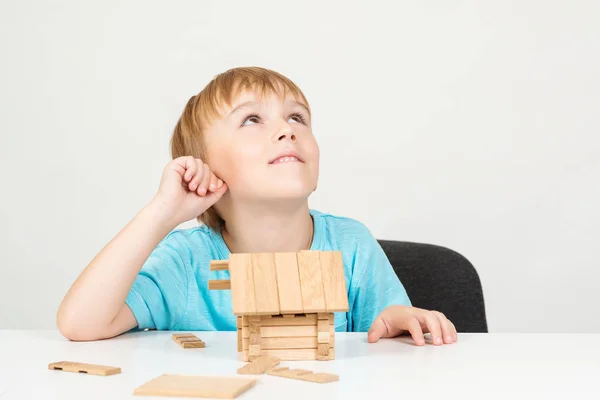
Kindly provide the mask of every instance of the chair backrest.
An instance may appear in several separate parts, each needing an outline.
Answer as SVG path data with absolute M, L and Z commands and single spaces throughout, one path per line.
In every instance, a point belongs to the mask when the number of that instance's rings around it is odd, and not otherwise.
M 436 310 L 445 314 L 454 324 L 458 332 L 488 332 L 483 292 L 480 279 L 473 265 L 462 255 L 447 248 L 429 244 L 384 240 L 378 240 L 381 246 L 406 290 L 413 306 L 430 310 Z

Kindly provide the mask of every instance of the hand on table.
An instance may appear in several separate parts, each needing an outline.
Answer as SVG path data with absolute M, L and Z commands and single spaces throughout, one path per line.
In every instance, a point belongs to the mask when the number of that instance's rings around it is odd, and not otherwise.
M 457 333 L 454 324 L 445 317 L 442 313 L 435 311 L 430 311 L 413 307 L 396 305 L 388 307 L 382 311 L 372 324 L 368 332 L 368 341 L 371 343 L 376 342 L 381 338 L 389 338 L 399 336 L 409 332 L 417 345 L 421 346 L 425 344 L 424 333 L 430 333 L 434 345 L 450 344 L 457 341 Z

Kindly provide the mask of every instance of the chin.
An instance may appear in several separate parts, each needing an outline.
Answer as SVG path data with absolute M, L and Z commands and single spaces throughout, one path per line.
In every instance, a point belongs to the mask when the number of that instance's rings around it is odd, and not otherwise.
M 262 192 L 267 196 L 272 199 L 302 199 L 308 198 L 313 191 L 317 184 L 308 185 L 308 184 L 297 185 L 299 184 L 281 184 L 283 185 L 272 186 L 266 189 Z

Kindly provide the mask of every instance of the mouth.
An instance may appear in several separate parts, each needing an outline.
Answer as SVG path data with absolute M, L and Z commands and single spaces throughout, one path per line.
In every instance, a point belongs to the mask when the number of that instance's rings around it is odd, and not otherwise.
M 293 153 L 286 153 L 276 157 L 276 158 L 270 161 L 269 164 L 276 164 L 293 163 L 298 162 L 302 163 L 304 162 L 297 154 Z

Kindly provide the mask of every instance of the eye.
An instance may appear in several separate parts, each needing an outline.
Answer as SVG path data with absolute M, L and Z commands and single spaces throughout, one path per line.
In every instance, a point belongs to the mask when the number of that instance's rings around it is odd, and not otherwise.
M 293 113 L 295 114 L 290 115 L 289 119 L 293 119 L 294 121 L 299 123 L 306 124 L 306 120 L 302 114 L 298 113 Z
M 250 124 L 248 124 L 248 122 L 252 122 L 253 123 L 251 124 L 258 123 L 260 122 L 260 119 L 258 115 L 253 114 L 246 117 L 241 125 L 241 126 L 245 126 L 252 125 Z

